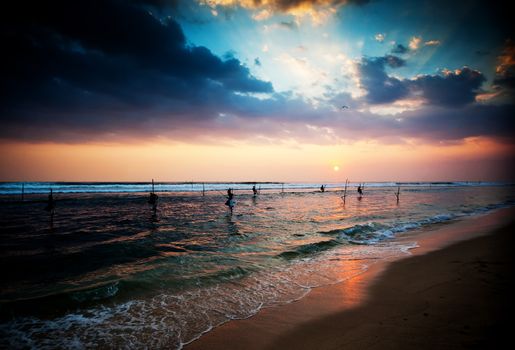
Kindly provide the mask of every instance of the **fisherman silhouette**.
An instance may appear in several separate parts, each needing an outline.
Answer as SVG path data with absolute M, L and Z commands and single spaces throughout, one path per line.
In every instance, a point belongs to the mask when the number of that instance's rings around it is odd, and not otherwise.
M 149 198 L 148 203 L 152 205 L 152 208 L 154 212 L 157 210 L 158 195 L 156 193 L 152 192 L 151 192 L 149 196 Z
M 52 189 L 50 189 L 50 193 L 48 196 L 47 207 L 46 205 L 45 210 L 50 212 L 51 216 L 53 217 L 55 210 L 55 201 L 53 197 L 53 193 Z
M 225 201 L 225 205 L 229 206 L 229 207 L 231 214 L 233 213 L 233 209 L 236 203 L 236 202 L 233 198 L 234 195 L 232 190 L 230 187 L 227 191 L 228 198 L 226 202 Z
M 325 186 L 323 185 L 321 185 L 320 190 L 321 192 L 325 192 Z
M 361 197 L 363 194 L 362 186 L 360 184 L 357 189 L 357 191 Z
M 255 185 L 252 187 L 253 195 L 256 196 L 258 195 L 258 192 Z

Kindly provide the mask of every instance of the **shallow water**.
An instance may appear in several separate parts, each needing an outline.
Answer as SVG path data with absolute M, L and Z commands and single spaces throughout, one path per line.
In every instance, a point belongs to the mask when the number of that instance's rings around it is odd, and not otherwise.
M 344 206 L 341 192 L 333 190 L 323 193 L 310 190 L 309 186 L 287 185 L 281 194 L 282 185 L 275 184 L 254 199 L 248 184 L 234 185 L 237 203 L 233 215 L 228 212 L 223 194 L 213 189 L 204 196 L 197 192 L 174 192 L 160 193 L 158 212 L 154 215 L 147 202 L 148 193 L 54 193 L 57 203 L 55 216 L 51 221 L 41 195 L 28 195 L 25 202 L 14 202 L 11 197 L 0 198 L 2 285 L 0 292 L 1 323 L 0 332 L 2 347 L 124 347 L 179 348 L 217 325 L 232 319 L 250 317 L 261 308 L 290 302 L 304 296 L 311 288 L 347 279 L 366 270 L 375 261 L 406 253 L 416 242 L 399 242 L 394 239 L 409 230 L 449 221 L 515 204 L 514 188 L 510 186 L 473 186 L 461 184 L 415 184 L 403 186 L 398 204 L 393 183 L 366 187 L 363 198 L 359 199 L 352 185 Z

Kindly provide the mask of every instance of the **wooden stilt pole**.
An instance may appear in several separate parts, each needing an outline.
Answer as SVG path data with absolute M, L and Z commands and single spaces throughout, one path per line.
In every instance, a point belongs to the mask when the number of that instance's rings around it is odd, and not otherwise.
M 348 185 L 348 179 L 346 179 L 344 190 L 343 201 L 345 205 L 346 202 L 347 189 Z
M 152 209 L 154 213 L 155 216 L 157 208 L 157 203 L 158 197 L 155 193 L 154 180 L 153 178 L 152 181 L 152 190 L 148 203 L 150 203 L 152 205 Z

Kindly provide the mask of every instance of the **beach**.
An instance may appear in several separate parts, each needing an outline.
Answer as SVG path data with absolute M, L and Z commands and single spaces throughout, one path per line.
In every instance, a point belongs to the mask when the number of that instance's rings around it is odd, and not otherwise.
M 418 349 L 497 348 L 505 341 L 509 341 L 508 320 L 514 310 L 509 294 L 513 287 L 512 273 L 513 259 L 510 249 L 513 245 L 515 229 L 513 221 L 515 211 L 512 207 L 478 217 L 474 217 L 438 227 L 411 233 L 410 240 L 415 236 L 420 247 L 410 250 L 411 256 L 390 261 L 383 261 L 374 265 L 366 272 L 344 282 L 314 289 L 303 299 L 280 307 L 263 309 L 255 316 L 245 320 L 233 321 L 220 326 L 189 345 L 185 349 Z

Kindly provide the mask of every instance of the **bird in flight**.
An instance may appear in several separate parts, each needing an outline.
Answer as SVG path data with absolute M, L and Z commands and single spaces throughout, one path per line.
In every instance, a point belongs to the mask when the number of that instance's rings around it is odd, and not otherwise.
M 344 105 L 340 108 L 342 109 L 346 109 L 347 108 L 348 110 L 349 107 L 345 105 Z

